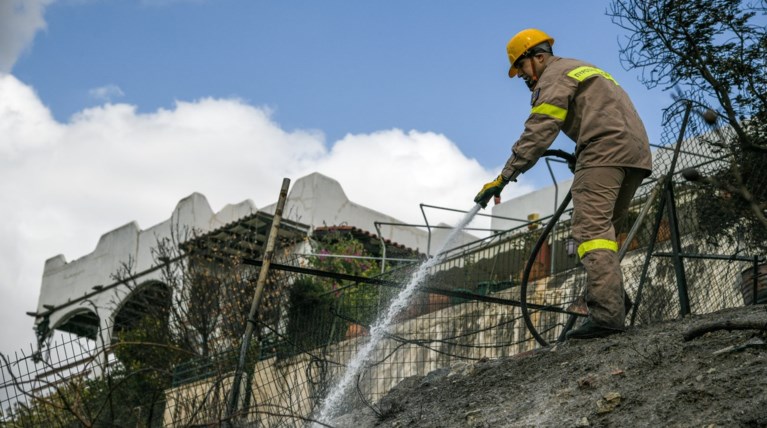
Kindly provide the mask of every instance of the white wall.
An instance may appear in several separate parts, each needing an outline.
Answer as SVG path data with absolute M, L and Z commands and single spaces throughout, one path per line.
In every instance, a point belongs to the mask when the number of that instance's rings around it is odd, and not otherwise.
M 133 272 L 138 273 L 153 267 L 152 248 L 156 247 L 158 239 L 170 237 L 174 229 L 195 228 L 204 232 L 219 228 L 235 219 L 257 212 L 253 201 L 247 200 L 235 205 L 228 205 L 218 213 L 213 212 L 206 198 L 197 192 L 179 201 L 168 220 L 144 230 L 132 222 L 102 235 L 93 252 L 69 262 L 61 254 L 48 259 L 45 264 L 37 309 L 38 313 L 47 312 L 46 305 L 59 306 L 69 301 L 78 299 L 94 291 L 93 286 L 106 286 L 115 282 L 112 276 L 118 272 L 122 264 L 134 260 Z M 99 293 L 88 299 L 53 312 L 49 318 L 49 328 L 53 329 L 60 325 L 74 314 L 86 310 L 94 312 L 99 316 L 102 330 L 111 325 L 115 310 L 127 296 L 129 289 L 125 286 L 118 286 L 110 290 Z M 140 278 L 140 282 L 161 278 L 158 271 Z
M 283 214 L 284 218 L 303 223 L 315 228 L 326 226 L 349 225 L 378 234 L 374 225 L 375 221 L 390 223 L 403 223 L 397 219 L 381 212 L 360 205 L 349 200 L 340 184 L 335 180 L 319 173 L 314 173 L 296 180 L 291 187 Z M 428 233 L 420 228 L 410 227 L 381 225 L 380 230 L 383 238 L 416 250 L 425 253 L 427 249 L 428 239 Z M 277 204 L 273 204 L 262 208 L 266 212 L 273 213 Z
M 102 235 L 94 251 L 70 262 L 61 254 L 46 260 L 37 308 L 38 313 L 47 312 L 46 305 L 57 307 L 71 300 L 76 300 L 94 291 L 93 286 L 105 286 L 115 282 L 112 276 L 120 270 L 121 264 L 134 260 L 133 272 L 137 273 L 152 268 L 154 262 L 151 250 L 160 239 L 173 236 L 183 236 L 184 228 L 195 229 L 204 232 L 213 230 L 258 211 L 250 199 L 234 205 L 228 205 L 217 213 L 213 212 L 205 196 L 195 193 L 180 201 L 166 221 L 142 230 L 134 221 Z M 374 221 L 398 223 L 397 219 L 350 201 L 337 181 L 321 174 L 315 173 L 296 180 L 291 186 L 283 217 L 314 227 L 342 225 L 354 226 L 377 234 Z M 126 298 L 130 290 L 125 286 L 118 286 L 110 290 L 99 293 L 85 301 L 76 303 L 54 312 L 49 316 L 49 328 L 54 329 L 75 314 L 87 310 L 99 316 L 102 330 L 112 325 L 115 310 Z M 381 231 L 384 238 L 422 252 L 427 251 L 428 233 L 420 228 L 397 226 L 382 226 Z M 456 246 L 477 239 L 464 232 Z M 141 277 L 140 282 L 161 278 L 157 271 Z M 273 213 L 277 203 L 264 207 L 263 212 Z M 443 232 L 437 231 L 433 239 L 439 245 Z M 433 242 L 432 251 L 436 248 Z

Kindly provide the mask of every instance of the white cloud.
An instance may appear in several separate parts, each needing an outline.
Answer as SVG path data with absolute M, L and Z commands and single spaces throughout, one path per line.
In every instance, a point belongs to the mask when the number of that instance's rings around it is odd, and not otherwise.
M 104 101 L 111 102 L 113 99 L 123 97 L 125 94 L 119 86 L 112 84 L 111 84 L 91 89 L 88 92 L 91 97 L 99 101 Z
M 495 175 L 467 157 L 445 136 L 430 132 L 391 130 L 347 136 L 328 148 L 320 131 L 285 131 L 271 119 L 270 111 L 235 99 L 204 99 L 193 102 L 178 102 L 174 108 L 141 115 L 133 105 L 110 104 L 83 110 L 66 123 L 57 122 L 32 89 L 10 74 L 0 74 L 0 207 L 0 258 L 0 323 L 20 327 L 3 330 L 2 344 L 7 352 L 32 341 L 32 319 L 22 314 L 36 307 L 44 260 L 62 252 L 69 261 L 93 251 L 100 235 L 135 219 L 143 229 L 167 219 L 178 200 L 196 191 L 205 194 L 215 211 L 227 204 L 252 199 L 259 208 L 275 202 L 283 176 L 296 179 L 316 170 L 338 180 L 351 200 L 411 223 L 423 223 L 418 203 L 469 209 L 476 190 Z M 505 196 L 523 192 L 526 186 L 517 186 Z
M 401 219 L 406 219 L 410 222 L 423 223 L 418 204 L 422 203 L 461 209 L 469 209 L 473 203 L 471 199 L 490 175 L 477 161 L 465 157 L 455 145 L 443 135 L 427 132 L 410 131 L 406 133 L 396 129 L 361 135 L 348 135 L 336 143 L 328 156 L 318 159 L 317 170 L 337 179 L 343 185 L 349 198 L 366 206 L 373 207 Z M 456 217 L 449 215 L 441 219 Z
M 47 27 L 43 16 L 45 8 L 55 0 L 1 0 L 0 5 L 0 72 L 10 72 L 19 56 L 32 42 L 37 31 Z
M 59 140 L 63 131 L 63 127 L 54 121 L 49 111 L 39 100 L 33 89 L 20 82 L 12 76 L 0 73 L 0 117 L 2 121 L 0 125 L 0 165 L 4 167 L 7 162 L 22 161 L 18 158 L 23 153 L 31 153 Z

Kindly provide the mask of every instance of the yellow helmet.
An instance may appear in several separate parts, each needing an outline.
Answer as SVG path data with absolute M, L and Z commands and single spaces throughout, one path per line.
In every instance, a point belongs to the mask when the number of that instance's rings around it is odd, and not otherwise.
M 526 29 L 521 31 L 511 38 L 507 45 L 507 52 L 511 66 L 509 70 L 509 77 L 516 77 L 518 70 L 514 65 L 517 60 L 527 54 L 530 49 L 544 42 L 548 42 L 550 46 L 554 44 L 554 39 L 542 31 L 537 29 Z

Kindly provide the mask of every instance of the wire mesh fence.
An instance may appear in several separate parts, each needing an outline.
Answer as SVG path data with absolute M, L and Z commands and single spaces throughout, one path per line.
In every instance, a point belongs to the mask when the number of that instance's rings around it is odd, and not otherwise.
M 645 190 L 646 197 L 654 197 L 649 215 L 643 225 L 639 245 L 652 247 L 627 261 L 624 271 L 630 279 L 629 285 L 642 301 L 635 316 L 636 323 L 672 319 L 692 313 L 704 313 L 755 302 L 766 303 L 764 291 L 759 291 L 759 270 L 764 261 L 767 225 L 754 215 L 755 201 L 765 202 L 764 191 L 767 179 L 763 165 L 767 158 L 764 153 L 743 151 L 740 139 L 733 130 L 708 117 L 704 107 L 688 101 L 680 101 L 667 110 L 662 145 L 656 152 L 656 158 L 666 169 L 657 168 L 653 176 L 657 182 L 655 195 Z M 669 174 L 669 184 L 663 188 L 663 174 Z M 747 202 L 743 192 L 752 195 L 754 204 Z
M 245 351 L 240 349 L 261 261 L 252 253 L 217 240 L 195 239 L 185 246 L 158 246 L 156 254 L 161 274 L 142 277 L 126 266 L 117 276 L 123 279 L 123 298 L 112 322 L 100 330 L 74 329 L 41 348 L 2 357 L 2 422 L 4 426 L 202 426 L 217 425 L 286 427 L 305 426 L 361 348 L 369 342 L 371 328 L 420 265 L 420 255 L 400 247 L 386 248 L 389 256 L 382 271 L 382 251 L 347 228 L 283 242 L 269 272 L 264 300 L 259 308 L 253 340 Z M 623 270 L 627 292 L 634 301 L 631 322 L 641 324 L 764 301 L 764 224 L 747 216 L 753 205 L 741 203 L 739 190 L 722 185 L 727 181 L 767 189 L 767 176 L 758 162 L 740 162 L 745 155 L 729 148 L 734 137 L 728 130 L 707 124 L 688 102 L 669 108 L 663 135 L 655 153 L 655 171 L 637 193 L 630 210 L 630 218 L 616 234 L 625 251 Z M 586 316 L 581 303 L 586 278 L 575 251 L 566 210 L 535 256 L 530 255 L 549 217 L 452 249 L 434 267 L 367 359 L 337 414 L 361 405 L 377 409 L 377 401 L 403 379 L 482 360 L 518 354 L 540 346 L 531 333 L 532 329 L 548 342 L 557 341 L 570 321 Z M 521 294 L 524 269 L 528 270 L 525 295 Z M 526 308 L 530 319 L 525 323 L 522 307 Z M 238 383 L 237 370 L 244 372 Z

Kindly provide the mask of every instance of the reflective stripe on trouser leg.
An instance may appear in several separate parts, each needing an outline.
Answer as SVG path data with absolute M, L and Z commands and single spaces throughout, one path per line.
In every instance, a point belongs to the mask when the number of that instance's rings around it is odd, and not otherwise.
M 593 240 L 586 241 L 582 243 L 578 246 L 578 257 L 583 258 L 585 253 L 590 251 L 602 249 L 609 250 L 616 252 L 618 251 L 618 242 L 607 239 L 591 239 Z

